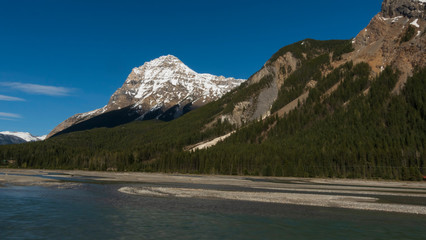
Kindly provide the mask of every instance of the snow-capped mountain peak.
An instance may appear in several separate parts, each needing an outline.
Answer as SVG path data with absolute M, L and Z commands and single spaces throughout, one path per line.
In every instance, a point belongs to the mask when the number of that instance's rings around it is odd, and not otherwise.
M 200 74 L 191 69 L 175 56 L 171 55 L 166 55 L 144 63 L 142 66 L 133 68 L 122 86 L 111 97 L 108 103 L 105 107 L 86 113 L 78 114 L 68 119 L 56 127 L 48 136 L 49 137 L 59 132 L 76 124 L 106 113 L 127 108 L 132 111 L 127 114 L 137 116 L 138 119 L 146 119 L 159 118 L 165 120 L 170 120 L 180 116 L 194 107 L 198 107 L 206 104 L 219 98 L 234 88 L 240 85 L 245 80 L 207 74 Z M 163 117 L 166 112 L 167 117 Z
M 183 105 L 190 103 L 201 105 L 217 99 L 230 90 L 241 84 L 244 80 L 240 79 L 228 78 L 221 76 L 216 76 L 209 74 L 199 74 L 192 70 L 176 57 L 172 55 L 166 55 L 145 63 L 145 64 L 132 70 L 122 87 L 113 94 L 106 108 L 106 111 L 117 110 L 131 105 L 142 114 L 153 109 L 161 108 L 164 110 L 178 104 Z
M 128 97 L 138 101 L 139 105 L 146 103 L 144 100 L 149 99 L 149 105 L 167 104 L 171 102 L 176 102 L 177 99 L 192 97 L 192 100 L 196 100 L 200 97 L 208 96 L 209 97 L 218 98 L 231 89 L 241 84 L 243 80 L 215 76 L 210 74 L 199 74 L 192 70 L 176 57 L 171 55 L 167 55 L 158 58 L 146 63 L 142 66 L 133 69 L 121 90 L 125 89 L 125 93 Z M 124 93 L 119 89 L 112 97 L 110 102 L 111 106 L 118 97 L 116 96 Z

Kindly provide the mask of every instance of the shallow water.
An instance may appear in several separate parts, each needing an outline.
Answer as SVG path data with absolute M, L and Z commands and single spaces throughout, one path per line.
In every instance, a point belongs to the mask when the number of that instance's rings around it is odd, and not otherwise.
M 129 195 L 118 192 L 118 189 L 129 184 L 103 184 L 77 183 L 66 188 L 29 186 L 8 186 L 0 188 L 0 239 L 172 239 L 340 239 L 426 239 L 426 215 L 415 215 L 327 208 L 211 199 L 198 199 L 167 197 L 154 197 Z M 146 184 L 133 184 L 132 186 L 146 186 Z

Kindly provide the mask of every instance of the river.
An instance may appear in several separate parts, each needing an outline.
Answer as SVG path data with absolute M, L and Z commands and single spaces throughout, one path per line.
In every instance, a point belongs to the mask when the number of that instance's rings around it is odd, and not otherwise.
M 329 239 L 426 239 L 426 216 L 422 215 L 332 208 L 218 199 L 200 198 L 181 198 L 170 196 L 157 196 L 124 194 L 118 190 L 123 187 L 145 187 L 147 183 L 108 183 L 74 182 L 70 184 L 51 186 L 20 186 L 4 184 L 0 188 L 0 239 Z M 149 186 L 176 187 L 176 184 L 151 184 Z M 183 184 L 178 187 L 194 187 Z

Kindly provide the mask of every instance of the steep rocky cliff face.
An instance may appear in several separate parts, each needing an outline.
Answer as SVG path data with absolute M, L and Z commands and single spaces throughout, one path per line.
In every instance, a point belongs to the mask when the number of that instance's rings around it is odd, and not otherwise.
M 102 108 L 89 112 L 75 115 L 66 120 L 56 127 L 48 136 L 49 137 L 67 129 L 81 130 L 97 127 L 111 127 L 137 119 L 144 120 L 157 118 L 163 120 L 172 120 L 193 109 L 204 105 L 207 103 L 217 99 L 232 89 L 240 85 L 244 80 L 211 75 L 212 74 L 199 74 L 188 67 L 177 58 L 171 55 L 166 55 L 145 63 L 144 65 L 133 69 L 122 86 L 111 97 L 107 105 Z M 75 126 L 79 123 L 79 127 Z
M 375 73 L 379 73 L 387 66 L 392 66 L 398 69 L 401 73 L 400 79 L 397 84 L 394 91 L 396 94 L 403 86 L 408 76 L 411 76 L 415 67 L 422 67 L 426 66 L 426 39 L 425 35 L 426 21 L 425 15 L 426 1 L 420 0 L 385 0 L 382 5 L 382 11 L 373 18 L 368 26 L 359 33 L 353 40 L 354 52 L 345 57 L 345 61 L 366 62 L 370 65 Z
M 383 17 L 390 18 L 401 16 L 407 17 L 410 18 L 417 18 L 424 19 L 425 17 L 426 0 L 384 0 L 382 4 L 382 10 L 381 12 Z
M 371 20 L 370 24 L 357 35 L 352 41 L 352 49 L 338 47 L 334 49 L 321 46 L 308 39 L 283 48 L 271 57 L 265 65 L 247 81 L 247 87 L 257 84 L 268 76 L 271 80 L 269 84 L 265 86 L 255 94 L 235 104 L 232 112 L 223 115 L 222 118 L 234 124 L 240 125 L 245 122 L 263 118 L 273 113 L 271 108 L 278 97 L 286 80 L 297 70 L 312 59 L 325 53 L 330 53 L 330 61 L 323 65 L 331 65 L 321 69 L 323 77 L 334 69 L 350 61 L 355 63 L 365 62 L 369 64 L 372 69 L 371 76 L 375 76 L 389 66 L 400 70 L 400 78 L 393 92 L 397 94 L 403 87 L 408 77 L 412 75 L 414 68 L 426 66 L 426 21 L 425 17 L 426 0 L 384 0 L 382 4 L 382 10 Z M 288 106 L 284 106 L 279 112 L 284 113 L 293 109 L 307 97 L 307 90 L 294 97 L 295 102 Z M 319 79 L 311 79 L 310 83 L 315 83 Z M 330 93 L 334 90 L 330 89 Z
M 270 115 L 270 110 L 272 105 L 277 98 L 279 90 L 285 79 L 295 71 L 301 65 L 301 59 L 296 58 L 291 52 L 288 52 L 272 61 L 270 60 L 257 72 L 247 80 L 247 86 L 249 87 L 261 83 L 262 80 L 269 79 L 269 83 L 255 94 L 247 97 L 244 101 L 235 104 L 233 111 L 231 113 L 223 115 L 222 118 L 233 124 L 240 125 L 254 120 L 261 119 Z M 281 71 L 283 68 L 288 70 L 284 71 Z

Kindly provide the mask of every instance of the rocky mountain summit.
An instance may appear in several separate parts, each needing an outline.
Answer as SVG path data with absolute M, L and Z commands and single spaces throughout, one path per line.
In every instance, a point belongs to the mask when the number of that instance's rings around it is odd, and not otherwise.
M 104 110 L 108 111 L 115 110 L 131 105 L 141 113 L 144 114 L 154 110 L 160 109 L 164 111 L 178 105 L 180 108 L 189 104 L 196 106 L 201 106 L 220 97 L 225 93 L 238 86 L 243 82 L 243 80 L 207 74 L 199 74 L 188 67 L 177 58 L 171 55 L 166 55 L 146 63 L 142 67 L 134 68 L 121 88 L 116 91 L 112 96 L 108 104 Z M 142 115 L 140 119 L 147 119 L 146 115 Z M 183 112 L 176 111 L 177 117 Z M 157 113 L 156 115 L 148 118 L 158 117 Z
M 320 47 L 315 40 L 307 39 L 283 48 L 271 57 L 260 70 L 249 78 L 247 82 L 247 88 L 258 86 L 263 82 L 268 81 L 256 94 L 235 104 L 233 111 L 222 116 L 222 119 L 226 119 L 233 124 L 241 125 L 243 123 L 266 117 L 275 112 L 270 110 L 278 98 L 283 86 L 290 76 L 311 60 L 326 53 L 330 54 L 330 60 L 327 64 L 332 68 L 322 70 L 322 76 L 317 77 L 324 77 L 334 69 L 348 62 L 358 63 L 365 62 L 369 64 L 372 70 L 371 78 L 380 73 L 388 66 L 399 70 L 400 77 L 393 91 L 397 95 L 403 87 L 408 77 L 412 76 L 415 67 L 426 67 L 426 0 L 383 0 L 381 11 L 371 21 L 367 27 L 360 32 L 352 41 L 351 51 L 346 45 L 345 51 L 330 51 L 330 47 Z M 306 89 L 298 95 L 294 96 L 293 101 L 282 108 L 276 113 L 281 116 L 297 107 L 307 99 L 309 91 L 319 79 L 310 79 L 306 85 Z M 332 93 L 338 86 L 334 86 L 328 93 Z M 331 44 L 337 46 L 338 42 Z M 299 78 L 304 78 L 302 73 Z M 284 87 L 284 91 L 290 89 Z
M 400 78 L 393 91 L 397 93 L 402 89 L 408 77 L 411 76 L 415 67 L 422 67 L 426 66 L 426 38 L 425 34 L 426 30 L 426 15 L 425 17 L 426 4 L 426 0 L 383 0 L 382 9 L 371 21 L 369 25 L 354 38 L 353 43 L 355 51 L 348 55 L 345 60 L 351 60 L 356 63 L 361 62 L 367 62 L 376 74 L 381 72 L 387 66 L 392 66 L 401 72 Z
M 383 17 L 390 18 L 401 16 L 411 18 L 418 18 L 423 19 L 425 18 L 426 0 L 384 0 L 382 4 L 382 13 Z
M 138 119 L 139 120 L 147 120 L 156 118 L 162 120 L 172 120 L 193 109 L 204 105 L 219 98 L 232 89 L 240 85 L 245 80 L 207 74 L 199 74 L 192 70 L 176 57 L 171 55 L 166 55 L 153 60 L 133 69 L 122 86 L 111 97 L 107 105 L 102 108 L 89 112 L 74 115 L 57 126 L 48 136 L 48 138 L 66 129 L 70 131 L 88 129 L 96 127 L 111 127 Z M 75 126 L 80 123 L 79 127 Z

